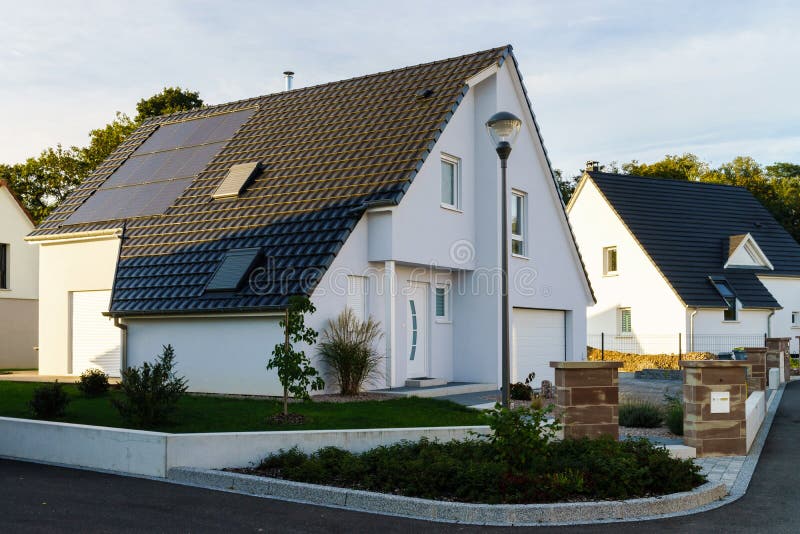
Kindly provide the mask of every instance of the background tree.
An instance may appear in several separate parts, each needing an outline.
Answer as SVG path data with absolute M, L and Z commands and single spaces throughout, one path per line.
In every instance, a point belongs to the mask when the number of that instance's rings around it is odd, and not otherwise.
M 28 158 L 24 163 L 13 165 L 0 164 L 0 178 L 4 178 L 37 223 L 46 217 L 56 206 L 123 142 L 126 137 L 147 118 L 158 115 L 195 109 L 202 107 L 203 102 L 198 93 L 177 87 L 165 87 L 161 92 L 137 103 L 137 115 L 135 121 L 123 113 L 117 112 L 115 119 L 103 127 L 89 131 L 89 146 L 66 148 L 60 145 L 43 150 L 39 156 Z

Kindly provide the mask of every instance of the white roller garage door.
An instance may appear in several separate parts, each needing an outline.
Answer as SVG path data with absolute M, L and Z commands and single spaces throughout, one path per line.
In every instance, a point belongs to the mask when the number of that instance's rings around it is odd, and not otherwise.
M 534 387 L 539 387 L 543 379 L 554 381 L 554 371 L 550 366 L 550 361 L 564 361 L 566 352 L 565 337 L 565 318 L 564 311 L 558 310 L 549 310 L 514 308 L 512 320 L 512 382 L 523 382 L 530 372 L 536 372 Z
M 103 369 L 109 376 L 120 377 L 121 357 L 121 334 L 119 329 L 114 326 L 112 319 L 102 314 L 108 310 L 111 295 L 111 291 L 85 291 L 72 293 L 72 318 L 71 322 L 72 348 L 72 374 L 80 374 L 87 369 L 96 368 Z

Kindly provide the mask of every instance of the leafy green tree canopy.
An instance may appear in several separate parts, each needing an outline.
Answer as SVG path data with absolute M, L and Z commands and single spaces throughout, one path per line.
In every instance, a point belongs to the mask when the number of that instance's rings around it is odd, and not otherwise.
M 199 96 L 199 92 L 182 89 L 181 87 L 165 87 L 161 92 L 149 98 L 140 100 L 136 105 L 137 114 L 135 121 L 139 124 L 146 119 L 152 117 L 197 109 L 203 106 L 204 102 Z

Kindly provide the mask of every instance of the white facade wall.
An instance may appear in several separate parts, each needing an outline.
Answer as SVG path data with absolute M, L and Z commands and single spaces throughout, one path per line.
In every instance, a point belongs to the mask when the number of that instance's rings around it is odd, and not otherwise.
M 118 237 L 109 236 L 95 239 L 45 242 L 40 243 L 40 277 L 39 322 L 40 326 L 39 339 L 39 373 L 45 375 L 64 375 L 72 373 L 71 365 L 70 306 L 70 293 L 76 291 L 111 290 L 112 288 L 120 241 Z
M 791 320 L 792 312 L 800 312 L 800 278 L 764 276 L 759 276 L 760 280 L 781 305 L 783 309 L 776 311 L 770 322 L 771 326 L 770 337 L 791 337 L 790 348 L 793 353 L 797 353 L 800 349 L 797 338 L 800 334 L 800 325 L 792 325 Z
M 688 342 L 687 350 L 716 353 L 723 352 L 728 352 L 737 347 L 757 347 L 764 346 L 764 338 L 767 331 L 767 318 L 772 310 L 750 309 L 741 310 L 741 303 L 737 302 L 737 321 L 724 321 L 724 309 L 699 309 L 694 318 L 694 339 Z M 690 308 L 688 315 L 690 320 L 691 314 L 694 310 Z
M 587 179 L 569 207 L 569 217 L 598 303 L 589 308 L 587 313 L 589 342 L 599 346 L 599 335 L 605 332 L 605 348 L 612 350 L 624 350 L 638 348 L 643 352 L 677 352 L 679 332 L 685 340 L 687 309 L 607 202 L 593 182 Z M 603 248 L 617 246 L 618 275 L 604 276 Z M 633 336 L 620 336 L 619 308 L 630 308 Z
M 38 249 L 26 243 L 23 238 L 35 227 L 6 187 L 0 182 L 0 244 L 7 245 L 7 288 L 0 288 L 0 364 L 0 368 L 35 368 L 37 364 L 37 354 L 35 347 L 38 343 Z

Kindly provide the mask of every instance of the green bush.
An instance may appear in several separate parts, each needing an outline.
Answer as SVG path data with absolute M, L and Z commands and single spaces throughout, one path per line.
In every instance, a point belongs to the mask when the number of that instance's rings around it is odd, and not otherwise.
M 553 502 L 568 500 L 621 499 L 687 491 L 704 482 L 700 469 L 690 460 L 672 459 L 666 449 L 655 446 L 647 440 L 619 441 L 609 438 L 549 442 L 543 450 L 548 461 L 528 462 L 528 469 L 509 469 L 509 465 L 498 460 L 497 446 L 487 440 L 470 440 L 441 443 L 424 439 L 417 442 L 403 442 L 357 454 L 330 447 L 309 455 L 294 449 L 277 453 L 265 459 L 253 472 L 268 476 L 274 476 L 297 481 L 449 501 L 491 503 L 520 503 Z
M 650 428 L 655 428 L 660 426 L 663 420 L 663 414 L 660 407 L 648 402 L 640 402 L 636 403 L 627 403 L 619 405 L 619 425 L 627 427 Z
M 510 389 L 509 391 L 511 399 L 516 400 L 531 401 L 533 394 L 533 389 L 527 384 L 520 382 L 510 384 Z
M 492 432 L 486 437 L 493 448 L 499 464 L 504 466 L 510 473 L 525 472 L 539 468 L 548 461 L 548 444 L 555 438 L 560 426 L 557 420 L 548 421 L 547 417 L 552 408 L 536 409 L 524 407 L 512 409 L 504 408 L 497 404 L 494 409 L 486 413 L 487 423 Z
M 76 385 L 79 391 L 87 397 L 97 397 L 105 395 L 108 391 L 109 387 L 108 377 L 105 372 L 99 369 L 88 369 L 82 373 Z
M 29 405 L 35 417 L 42 419 L 49 419 L 63 417 L 70 401 L 69 397 L 59 382 L 55 381 L 54 383 L 42 385 L 34 390 L 33 397 Z
M 115 398 L 111 401 L 126 422 L 135 426 L 145 428 L 154 427 L 168 422 L 175 411 L 178 402 L 187 390 L 187 382 L 185 378 L 176 376 L 174 369 L 174 348 L 170 345 L 165 345 L 161 356 L 153 364 L 146 362 L 140 367 L 129 367 L 123 371 L 120 384 L 122 394 L 121 398 Z
M 665 396 L 666 404 L 666 425 L 672 433 L 679 436 L 683 436 L 683 428 L 684 412 L 682 400 L 674 396 Z
M 350 308 L 346 308 L 335 320 L 331 320 L 323 333 L 318 352 L 322 360 L 328 369 L 329 380 L 338 385 L 342 395 L 358 395 L 365 384 L 381 376 L 380 365 L 383 359 L 373 346 L 382 336 L 380 324 L 370 317 L 365 321 L 359 320 Z

